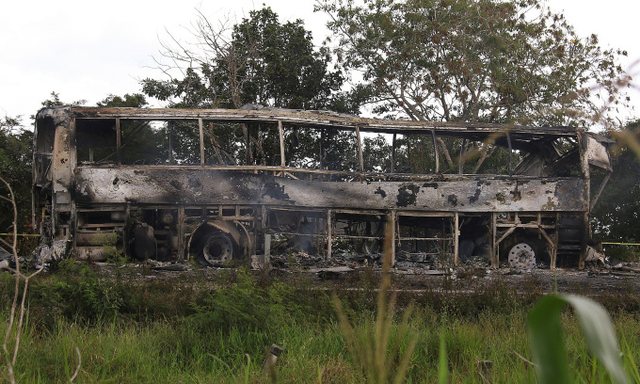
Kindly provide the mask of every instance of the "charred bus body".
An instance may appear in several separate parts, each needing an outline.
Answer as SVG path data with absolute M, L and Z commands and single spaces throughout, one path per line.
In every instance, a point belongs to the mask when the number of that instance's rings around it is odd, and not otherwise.
M 611 174 L 606 139 L 578 128 L 563 127 L 533 127 L 370 119 L 324 112 L 274 109 L 236 110 L 157 109 L 62 107 L 41 110 L 36 117 L 33 182 L 34 222 L 49 241 L 55 256 L 104 261 L 116 253 L 138 259 L 179 260 L 193 258 L 205 265 L 216 265 L 248 259 L 252 255 L 269 255 L 297 249 L 330 258 L 338 252 L 365 255 L 379 254 L 384 236 L 392 236 L 394 260 L 457 265 L 475 257 L 492 266 L 583 266 L 590 237 L 589 213 Z

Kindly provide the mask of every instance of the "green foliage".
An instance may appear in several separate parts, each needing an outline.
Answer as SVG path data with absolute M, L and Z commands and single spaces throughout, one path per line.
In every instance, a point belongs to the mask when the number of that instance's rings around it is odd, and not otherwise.
M 33 133 L 21 126 L 19 117 L 14 118 L 6 116 L 0 120 L 0 174 L 13 188 L 18 208 L 18 232 L 22 232 L 27 229 L 30 222 L 31 204 L 31 177 Z M 12 222 L 12 207 L 3 202 L 0 206 L 0 232 L 7 232 L 11 230 Z M 0 193 L 6 194 L 7 190 Z
M 41 104 L 43 107 L 48 108 L 57 107 L 65 105 L 65 104 L 60 98 L 59 93 L 52 91 L 50 94 L 50 98 L 43 101 Z
M 63 261 L 55 274 L 38 276 L 33 282 L 29 299 L 29 319 L 16 369 L 21 382 L 67 382 L 76 367 L 75 346 L 80 348 L 82 368 L 77 382 L 151 382 L 164 383 L 187 382 L 271 382 L 262 368 L 265 349 L 274 342 L 286 349 L 277 361 L 275 374 L 278 382 L 301 382 L 358 383 L 366 382 L 365 372 L 356 369 L 329 295 L 308 287 L 304 281 L 286 284 L 271 281 L 265 276 L 251 276 L 246 270 L 187 281 L 181 276 L 172 280 L 138 277 L 133 281 L 128 275 L 98 276 L 89 264 Z M 385 311 L 386 329 L 376 327 L 376 294 L 370 291 L 340 292 L 340 299 L 348 310 L 357 343 L 363 343 L 382 329 L 388 336 L 388 347 L 399 354 L 387 354 L 388 363 L 400 368 L 400 358 L 411 342 L 415 344 L 405 376 L 406 382 L 442 382 L 446 372 L 449 382 L 493 383 L 535 382 L 535 374 L 532 366 L 526 329 L 527 315 L 533 301 L 515 294 L 512 288 L 505 286 L 483 287 L 479 292 L 457 296 L 446 289 L 406 297 L 399 296 L 394 311 Z M 569 364 L 576 379 L 583 382 L 603 382 L 606 374 L 595 358 L 586 353 L 580 327 L 572 317 L 561 316 Z M 636 377 L 640 343 L 638 310 L 636 306 L 625 312 L 615 309 L 613 318 L 622 341 L 625 367 L 631 377 Z M 6 308 L 12 281 L 10 274 L 0 274 L 0 307 Z M 408 320 L 405 310 L 410 300 L 415 303 Z M 481 372 L 480 361 L 489 361 Z M 603 303 L 611 304 L 611 298 L 605 297 Z M 6 324 L 0 320 L 0 334 Z
M 613 133 L 614 137 L 620 136 L 612 152 L 612 164 L 613 172 L 609 181 L 592 213 L 595 232 L 608 240 L 627 242 L 635 242 L 640 241 L 640 190 L 640 156 L 633 151 L 634 138 L 636 143 L 640 141 L 640 121 L 629 124 L 620 133 Z M 622 140 L 628 136 L 628 140 Z
M 182 79 L 159 80 L 147 78 L 142 81 L 143 93 L 164 101 L 174 101 L 174 106 L 191 107 L 224 107 L 238 108 L 246 104 L 256 104 L 275 107 L 311 109 L 330 109 L 356 112 L 358 105 L 339 93 L 344 80 L 340 71 L 328 69 L 332 59 L 324 48 L 318 50 L 314 47 L 311 33 L 305 29 L 302 20 L 281 23 L 277 14 L 267 7 L 249 12 L 249 16 L 231 28 L 231 36 L 226 36 L 223 29 L 215 30 L 205 15 L 199 14 L 194 33 L 196 41 L 189 44 L 207 48 L 203 51 L 191 51 L 186 43 L 174 49 L 169 48 L 165 56 L 187 66 Z
M 440 337 L 439 359 L 438 370 L 438 380 L 439 384 L 444 384 L 448 383 L 448 362 L 446 346 L 446 340 L 443 334 Z
M 77 320 L 81 323 L 85 322 L 110 321 L 116 318 L 124 306 L 127 294 L 124 286 L 101 279 L 83 263 L 76 263 L 72 261 L 62 261 L 58 266 L 58 271 L 64 278 L 53 280 L 46 290 L 36 288 L 32 292 L 31 300 L 50 303 L 48 311 L 52 321 L 55 317 L 64 317 Z M 46 326 L 51 324 L 42 324 Z
M 344 78 L 339 72 L 330 72 L 327 67 L 330 61 L 328 52 L 314 48 L 311 32 L 305 29 L 302 20 L 280 23 L 277 15 L 269 7 L 250 12 L 249 17 L 233 27 L 231 50 L 243 58 L 246 63 L 239 71 L 239 77 L 246 79 L 241 91 L 241 103 L 254 103 L 289 108 L 316 109 L 325 108 L 329 103 L 332 92 L 339 90 Z
M 379 294 L 378 305 L 374 322 L 366 321 L 359 325 L 353 326 L 348 319 L 341 302 L 338 298 L 334 296 L 334 303 L 338 317 L 340 330 L 345 340 L 347 350 L 356 368 L 363 376 L 368 383 L 403 383 L 406 379 L 407 373 L 410 367 L 417 340 L 415 331 L 409 321 L 412 314 L 411 308 L 405 311 L 399 324 L 394 323 L 396 312 L 395 303 L 395 297 L 388 298 L 386 291 L 380 290 Z
M 127 94 L 120 96 L 111 94 L 101 101 L 97 103 L 97 107 L 134 107 L 139 108 L 147 106 L 148 104 L 144 95 L 139 93 Z
M 310 32 L 304 28 L 302 20 L 281 22 L 275 12 L 266 7 L 249 12 L 249 16 L 232 27 L 229 36 L 222 30 L 215 30 L 205 15 L 199 14 L 194 33 L 194 41 L 182 44 L 175 48 L 167 48 L 166 56 L 171 60 L 185 65 L 184 77 L 166 80 L 146 79 L 142 81 L 143 91 L 146 95 L 168 102 L 174 107 L 214 107 L 237 108 L 247 105 L 302 109 L 326 109 L 342 112 L 357 113 L 360 99 L 345 95 L 341 90 L 345 79 L 340 69 L 331 69 L 332 56 L 325 48 L 316 49 Z M 280 165 L 276 127 L 246 124 L 241 127 L 233 124 L 205 125 L 205 155 L 208 163 L 233 165 L 238 164 Z M 286 131 L 287 166 L 351 171 L 356 169 L 355 134 L 328 130 Z M 190 142 L 197 144 L 197 136 L 192 137 L 186 131 L 173 134 L 173 143 Z M 161 138 L 140 139 L 143 154 L 150 143 L 158 143 Z M 191 49 L 192 45 L 207 48 L 203 51 Z M 150 148 L 157 151 L 158 144 Z M 194 156 L 194 151 L 186 152 Z
M 626 101 L 620 95 L 618 78 L 625 78 L 617 59 L 627 52 L 601 48 L 596 35 L 581 39 L 562 14 L 554 13 L 540 0 L 510 1 L 482 0 L 413 0 L 398 2 L 387 0 L 368 0 L 362 3 L 351 0 L 322 0 L 316 8 L 328 14 L 331 19 L 328 26 L 336 37 L 335 54 L 347 69 L 360 71 L 364 74 L 360 86 L 377 113 L 395 115 L 401 114 L 416 119 L 454 121 L 513 122 L 529 124 L 586 124 L 601 114 L 593 103 L 594 97 L 601 96 L 607 108 Z
M 78 106 L 86 104 L 86 100 L 82 99 L 70 102 L 65 101 L 61 100 L 60 96 L 58 92 L 52 91 L 50 94 L 50 98 L 43 101 L 41 105 L 46 108 L 58 107 L 67 105 Z
M 265 348 L 275 341 L 286 348 L 276 364 L 277 382 L 313 383 L 322 377 L 322 383 L 364 383 L 365 379 L 352 365 L 345 353 L 345 343 L 338 326 L 333 321 L 308 321 L 309 312 L 267 334 L 264 330 L 219 330 L 194 327 L 173 317 L 136 322 L 98 323 L 94 325 L 84 325 L 56 317 L 50 329 L 45 331 L 34 329 L 32 321 L 24 337 L 17 370 L 23 382 L 66 382 L 75 368 L 76 361 L 74 349 L 78 345 L 82 358 L 82 370 L 77 382 L 149 382 L 164 383 L 187 382 L 219 382 L 224 383 L 247 382 L 271 382 L 262 369 Z M 488 311 L 478 318 L 445 319 L 419 308 L 413 313 L 411 323 L 417 343 L 405 382 L 440 382 L 441 340 L 445 340 L 449 382 L 484 383 L 477 366 L 478 360 L 489 360 L 492 364 L 485 378 L 494 383 L 535 382 L 534 367 L 516 356 L 513 351 L 529 359 L 525 317 L 528 306 L 512 314 Z M 577 324 L 563 317 L 566 333 L 567 348 L 574 364 L 574 374 L 585 382 L 603 382 L 599 369 L 592 375 L 593 359 L 583 352 Z M 616 324 L 626 337 L 625 364 L 630 370 L 637 359 L 640 343 L 637 314 L 618 314 Z M 370 314 L 356 307 L 356 316 L 361 317 L 363 327 Z M 166 300 L 167 289 L 154 294 Z M 392 335 L 398 333 L 395 322 L 392 327 Z
M 606 245 L 604 248 L 605 253 L 609 259 L 612 264 L 619 262 L 635 262 L 640 261 L 640 246 L 610 245 Z M 616 232 L 612 232 L 613 236 Z
M 264 329 L 269 330 L 287 323 L 291 318 L 295 318 L 297 309 L 294 302 L 288 300 L 292 295 L 292 289 L 281 283 L 274 283 L 266 287 L 259 286 L 256 280 L 245 271 L 241 270 L 234 277 L 234 281 L 227 289 L 213 291 L 200 296 L 193 306 L 195 314 L 188 319 L 191 325 L 203 330 L 229 330 L 233 328 L 244 330 Z
M 528 318 L 528 324 L 531 336 L 532 348 L 539 378 L 541 383 L 566 383 L 571 382 L 570 367 L 568 357 L 563 340 L 563 333 L 561 325 L 561 311 L 568 305 L 572 306 L 590 351 L 603 364 L 611 379 L 615 383 L 627 383 L 627 377 L 620 358 L 621 354 L 611 319 L 605 309 L 600 305 L 585 297 L 573 295 L 550 295 L 542 298 L 530 312 Z

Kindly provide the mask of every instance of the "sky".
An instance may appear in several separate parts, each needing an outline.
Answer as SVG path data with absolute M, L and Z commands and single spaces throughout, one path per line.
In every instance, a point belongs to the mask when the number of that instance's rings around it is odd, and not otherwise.
M 233 22 L 248 16 L 249 11 L 266 4 L 279 14 L 281 21 L 302 18 L 307 28 L 311 30 L 318 45 L 327 35 L 326 16 L 313 12 L 314 0 L 236 0 L 230 1 L 208 0 L 113 0 L 102 2 L 87 0 L 6 0 L 0 2 L 0 116 L 22 116 L 24 124 L 29 124 L 28 117 L 34 114 L 52 91 L 58 92 L 63 101 L 86 100 L 88 105 L 94 104 L 111 94 L 121 95 L 140 91 L 139 81 L 145 77 L 163 78 L 154 61 L 160 49 L 160 40 L 167 40 L 167 32 L 188 40 L 189 29 L 196 17 L 196 9 L 201 10 L 210 20 L 227 19 Z M 549 6 L 556 11 L 562 11 L 581 36 L 597 34 L 602 46 L 627 50 L 630 56 L 621 63 L 627 68 L 640 58 L 640 49 L 634 33 L 637 16 L 640 12 L 640 2 L 633 0 L 548 0 Z M 622 120 L 640 115 L 640 92 L 635 90 L 630 93 L 634 110 L 621 112 Z M 640 64 L 630 72 L 640 72 Z

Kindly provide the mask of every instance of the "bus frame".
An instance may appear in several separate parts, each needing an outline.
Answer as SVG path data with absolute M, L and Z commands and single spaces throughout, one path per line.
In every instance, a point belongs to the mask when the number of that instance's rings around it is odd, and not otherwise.
M 494 269 L 518 261 L 542 263 L 549 268 L 574 265 L 583 268 L 592 239 L 589 216 L 611 174 L 608 150 L 610 140 L 581 128 L 433 122 L 365 118 L 329 112 L 276 109 L 158 109 L 79 107 L 44 108 L 37 113 L 34 139 L 33 196 L 33 222 L 49 246 L 52 258 L 70 257 L 98 261 L 120 254 L 139 259 L 182 260 L 193 258 L 205 265 L 226 265 L 258 255 L 265 262 L 276 250 L 278 241 L 286 247 L 314 252 L 329 260 L 338 248 L 364 254 L 379 253 L 384 237 L 389 237 L 393 262 L 402 258 L 419 262 L 437 259 L 442 264 L 458 266 L 474 255 L 482 255 Z M 169 160 L 162 164 L 125 164 L 120 160 L 124 151 L 123 126 L 133 121 L 190 122 L 198 141 L 194 163 L 184 164 L 173 158 L 169 139 Z M 291 165 L 286 159 L 291 145 L 284 144 L 290 132 L 311 129 L 350 132 L 355 138 L 355 159 L 351 169 L 341 170 L 321 166 L 306 168 Z M 205 126 L 241 125 L 251 151 L 251 127 L 269 126 L 278 152 L 272 156 L 278 164 L 260 164 L 256 158 L 249 164 L 212 164 L 206 157 L 212 151 L 205 139 Z M 425 153 L 434 168 L 424 173 L 395 172 L 396 138 L 413 135 L 431 139 L 432 153 Z M 367 169 L 362 138 L 380 133 L 387 135 L 392 157 L 389 170 Z M 465 173 L 470 163 L 485 155 L 478 147 L 499 147 L 508 152 L 507 174 L 501 174 Z M 94 163 L 92 148 L 82 148 L 107 140 L 115 150 L 108 162 Z M 451 156 L 442 138 L 460 145 L 458 156 Z M 79 153 L 88 154 L 90 161 L 79 161 Z M 472 148 L 471 142 L 485 143 Z

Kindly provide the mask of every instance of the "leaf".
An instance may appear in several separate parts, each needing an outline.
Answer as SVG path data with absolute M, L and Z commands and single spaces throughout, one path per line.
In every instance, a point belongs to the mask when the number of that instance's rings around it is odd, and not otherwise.
M 549 295 L 539 300 L 528 316 L 528 324 L 532 344 L 532 348 L 538 376 L 541 383 L 566 383 L 571 381 L 569 371 L 568 359 L 564 343 L 560 316 L 563 309 L 569 304 L 575 313 L 588 346 L 590 352 L 602 363 L 613 383 L 627 383 L 627 377 L 622 365 L 621 355 L 614 329 L 609 315 L 601 305 L 588 298 L 575 295 Z
M 444 334 L 441 334 L 440 337 L 439 356 L 438 375 L 438 379 L 439 384 L 448 384 L 448 362 L 446 348 L 446 342 Z

